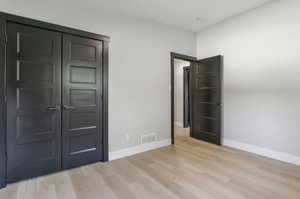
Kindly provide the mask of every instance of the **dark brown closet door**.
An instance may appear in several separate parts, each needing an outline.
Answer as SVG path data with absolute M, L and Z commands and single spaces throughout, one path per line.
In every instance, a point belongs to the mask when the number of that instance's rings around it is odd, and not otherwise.
M 190 68 L 191 94 L 191 136 L 198 139 L 217 144 L 221 144 L 222 117 L 222 98 L 221 94 L 222 88 L 222 56 L 218 56 L 200 60 L 193 62 Z
M 102 68 L 102 42 L 95 40 L 77 37 L 69 35 L 63 35 L 63 43 L 64 47 L 63 54 L 63 105 L 64 109 L 63 114 L 63 168 L 70 168 L 102 160 L 103 158 L 102 131 Z
M 61 34 L 36 28 L 10 23 L 8 23 L 7 78 L 7 177 L 9 182 L 45 174 L 59 170 L 61 166 L 61 139 L 61 115 L 60 111 L 61 97 Z

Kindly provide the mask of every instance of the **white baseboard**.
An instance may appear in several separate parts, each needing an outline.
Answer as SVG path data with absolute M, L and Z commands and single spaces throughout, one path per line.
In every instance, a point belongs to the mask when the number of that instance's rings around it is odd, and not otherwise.
M 133 155 L 136 154 L 163 147 L 171 145 L 171 139 L 166 139 L 164 140 L 163 140 L 147 144 L 140 145 L 124 149 L 116 151 L 110 152 L 109 155 L 109 159 L 110 161 Z
M 176 121 L 174 121 L 174 124 L 175 126 L 183 128 L 183 123 Z
M 226 146 L 238 149 L 256 154 L 270 158 L 278 160 L 285 162 L 291 163 L 296 165 L 300 165 L 300 157 L 291 154 L 275 151 L 261 147 L 244 143 L 232 140 L 226 139 L 223 140 L 223 145 Z

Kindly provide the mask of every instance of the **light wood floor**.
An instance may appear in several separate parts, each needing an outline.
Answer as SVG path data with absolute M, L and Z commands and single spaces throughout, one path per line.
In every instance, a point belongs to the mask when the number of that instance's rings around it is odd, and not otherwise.
M 293 165 L 257 156 L 252 154 L 210 144 L 192 139 L 185 135 L 187 132 L 181 129 L 177 129 L 176 143 L 175 146 L 170 146 L 107 163 L 99 163 L 79 168 L 10 185 L 7 188 L 0 190 L 0 199 L 146 199 L 150 198 L 157 199 L 194 199 L 198 198 L 203 199 L 300 199 L 300 167 Z

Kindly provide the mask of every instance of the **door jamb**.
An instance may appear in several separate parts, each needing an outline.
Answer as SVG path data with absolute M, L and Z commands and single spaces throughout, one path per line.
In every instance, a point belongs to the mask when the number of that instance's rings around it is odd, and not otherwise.
M 53 31 L 64 33 L 81 37 L 83 37 L 101 41 L 103 42 L 103 90 L 102 94 L 103 106 L 103 124 L 102 128 L 103 132 L 103 161 L 109 161 L 108 130 L 108 75 L 109 71 L 108 64 L 108 52 L 110 37 L 103 35 L 97 34 L 76 29 L 45 22 L 24 17 L 14 15 L 2 12 L 0 12 L 0 189 L 7 185 L 6 178 L 6 166 L 7 162 L 6 147 L 6 95 L 6 46 L 7 44 L 6 27 L 7 22 L 12 22 L 43 29 Z
M 5 118 L 6 112 L 6 99 L 5 95 L 6 81 L 6 71 L 5 73 L 6 67 L 5 69 L 6 61 L 6 45 L 7 41 L 6 34 L 6 22 L 4 18 L 0 16 L 0 188 L 5 187 L 6 185 L 6 116 Z
M 192 62 L 197 60 L 197 58 L 195 57 L 190 56 L 173 52 L 171 52 L 170 55 L 171 61 L 170 59 L 171 67 L 171 79 L 170 77 L 171 81 L 171 140 L 173 145 L 175 143 L 174 136 L 174 107 L 175 109 L 174 102 L 174 66 L 174 61 L 175 59 L 179 59 Z
M 191 66 L 185 66 L 187 67 L 183 67 L 183 127 L 185 128 L 189 126 L 190 120 L 189 122 L 190 118 L 190 112 L 189 108 L 190 110 L 189 104 L 190 106 L 190 89 L 188 85 L 188 89 L 186 89 L 186 84 L 190 85 L 189 84 L 189 79 L 187 82 L 185 78 L 185 76 L 186 74 L 184 73 L 188 73 L 189 75 L 190 67 Z M 188 91 L 188 98 L 186 101 L 186 91 Z M 189 112 L 188 117 L 186 115 L 186 111 L 187 111 Z M 187 104 L 188 106 L 188 110 L 186 110 Z

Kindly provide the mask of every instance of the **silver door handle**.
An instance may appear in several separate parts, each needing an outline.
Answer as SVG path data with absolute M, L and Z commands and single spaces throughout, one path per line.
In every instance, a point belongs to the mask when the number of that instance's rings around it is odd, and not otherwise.
M 74 110 L 76 108 L 74 106 L 64 105 L 63 104 L 63 109 L 68 110 Z
M 51 111 L 59 111 L 60 110 L 60 106 L 56 106 L 54 107 L 47 107 L 46 110 Z

